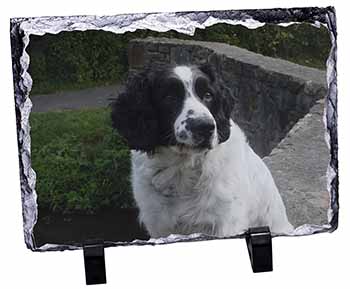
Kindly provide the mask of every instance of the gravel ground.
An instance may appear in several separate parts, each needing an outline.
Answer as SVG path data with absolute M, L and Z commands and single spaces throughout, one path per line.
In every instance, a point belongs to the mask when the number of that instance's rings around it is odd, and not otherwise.
M 33 104 L 32 112 L 42 112 L 62 110 L 72 110 L 86 108 L 106 107 L 111 102 L 111 98 L 115 98 L 123 87 L 119 84 L 115 84 L 115 85 L 93 88 L 84 89 L 75 91 L 69 91 L 53 93 L 54 94 L 36 95 L 30 96 Z

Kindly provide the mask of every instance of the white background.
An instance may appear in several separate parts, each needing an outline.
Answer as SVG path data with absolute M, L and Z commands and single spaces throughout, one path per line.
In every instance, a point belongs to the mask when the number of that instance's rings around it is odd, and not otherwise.
M 68 0 L 52 1 L 48 0 L 32 1 L 33 0 L 1 1 L 0 30 L 1 34 L 0 47 L 0 176 L 0 223 L 0 288 L 85 288 L 85 281 L 82 251 L 45 253 L 33 253 L 25 247 L 22 228 L 21 205 L 14 104 L 13 95 L 9 25 L 10 17 L 60 15 L 82 15 L 86 14 L 111 15 L 120 13 L 230 9 L 317 6 L 323 7 L 331 5 L 336 7 L 338 26 L 338 84 L 340 193 L 340 212 L 339 229 L 331 234 L 326 233 L 314 236 L 294 238 L 277 238 L 273 240 L 274 269 L 272 273 L 252 274 L 248 256 L 244 240 L 233 240 L 186 243 L 162 246 L 122 247 L 106 249 L 107 285 L 98 285 L 107 288 L 235 288 L 246 288 L 347 288 L 350 277 L 349 266 L 349 237 L 350 209 L 348 192 L 350 187 L 350 138 L 349 125 L 350 121 L 349 104 L 349 81 L 347 67 L 350 63 L 349 58 L 349 28 L 347 21 L 350 16 L 344 1 L 221 1 L 166 1 L 162 0 L 156 1 L 129 0 L 125 1 L 76 1 Z

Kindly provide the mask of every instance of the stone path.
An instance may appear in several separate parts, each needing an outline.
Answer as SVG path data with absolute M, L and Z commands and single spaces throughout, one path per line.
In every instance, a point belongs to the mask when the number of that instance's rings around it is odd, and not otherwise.
M 295 226 L 299 226 L 305 224 L 327 224 L 327 210 L 329 206 L 329 195 L 327 191 L 327 180 L 326 173 L 330 158 L 329 150 L 325 141 L 325 129 L 323 121 L 323 113 L 324 105 L 322 100 L 311 108 L 310 112 L 295 125 L 288 134 L 272 152 L 269 156 L 264 158 L 265 162 L 270 169 L 284 201 L 290 222 Z
M 122 88 L 122 85 L 116 83 L 115 85 L 93 88 L 84 89 L 75 91 L 67 91 L 50 94 L 42 95 L 31 95 L 30 98 L 32 101 L 33 105 L 32 112 L 44 112 L 58 110 L 72 110 L 86 108 L 106 107 L 110 103 L 112 99 L 116 97 Z

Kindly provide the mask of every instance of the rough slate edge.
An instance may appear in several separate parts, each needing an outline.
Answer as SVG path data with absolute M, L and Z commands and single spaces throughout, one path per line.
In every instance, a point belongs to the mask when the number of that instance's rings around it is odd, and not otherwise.
M 35 186 L 36 175 L 31 167 L 30 150 L 30 137 L 29 116 L 32 104 L 28 96 L 32 86 L 32 80 L 27 71 L 29 64 L 29 56 L 25 50 L 29 42 L 29 34 L 42 35 L 46 33 L 58 33 L 62 31 L 85 30 L 103 30 L 118 33 L 140 29 L 149 29 L 161 32 L 173 29 L 182 33 L 193 34 L 196 28 L 203 28 L 218 23 L 241 24 L 249 28 L 256 28 L 268 23 L 283 25 L 294 23 L 307 22 L 317 26 L 321 24 L 326 26 L 329 30 L 332 46 L 327 63 L 327 75 L 328 93 L 326 97 L 324 120 L 327 127 L 325 134 L 326 141 L 330 149 L 331 159 L 327 172 L 328 180 L 328 190 L 330 194 L 330 207 L 328 213 L 328 219 L 329 223 L 322 226 L 307 224 L 297 228 L 292 235 L 296 236 L 335 231 L 338 225 L 338 144 L 337 133 L 337 95 L 336 64 L 337 56 L 336 35 L 337 37 L 335 11 L 334 7 L 319 8 L 314 6 L 309 8 L 271 9 L 224 11 L 133 14 L 126 14 L 114 16 L 82 16 L 60 17 L 11 18 L 11 39 L 14 85 L 15 104 L 19 153 L 19 160 L 25 241 L 28 248 L 34 251 L 52 251 L 82 249 L 81 244 L 73 245 L 65 245 L 47 244 L 39 248 L 35 246 L 33 231 L 34 226 L 37 220 L 37 208 Z M 132 242 L 105 242 L 105 247 L 120 245 L 146 245 L 167 244 L 176 242 L 238 238 L 244 237 L 244 231 L 242 234 L 232 237 L 218 238 L 201 234 L 194 234 L 186 236 L 172 235 L 167 238 L 153 239 L 148 241 L 136 240 Z

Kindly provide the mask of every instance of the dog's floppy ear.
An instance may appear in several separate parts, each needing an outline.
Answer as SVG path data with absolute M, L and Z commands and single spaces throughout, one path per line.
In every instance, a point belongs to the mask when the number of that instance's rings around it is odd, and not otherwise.
M 234 108 L 236 100 L 237 100 L 236 97 L 233 92 L 229 87 L 227 87 L 223 81 L 220 81 L 220 85 L 221 93 L 223 97 L 223 106 L 222 104 L 224 114 L 226 118 L 230 119 Z
M 152 93 L 152 82 L 148 73 L 144 71 L 130 78 L 127 83 L 125 91 L 120 94 L 112 104 L 112 125 L 117 131 L 127 142 L 128 146 L 132 149 L 150 152 L 154 151 L 155 147 L 157 146 L 159 137 L 157 116 L 153 106 L 151 97 Z
M 199 68 L 204 74 L 208 76 L 208 77 L 211 82 L 215 82 L 217 78 L 216 74 L 212 65 L 208 63 L 205 63 L 201 65 L 200 64 Z
M 222 108 L 225 118 L 229 119 L 234 108 L 235 100 L 236 102 L 235 96 L 231 89 L 227 86 L 214 68 L 210 63 L 205 63 L 198 67 L 209 79 L 212 83 L 216 83 L 216 85 L 220 90 L 220 92 L 222 100 Z
M 226 141 L 230 135 L 230 121 L 232 112 L 234 108 L 235 100 L 232 89 L 227 86 L 219 73 L 215 70 L 213 66 L 208 63 L 200 66 L 199 68 L 209 79 L 216 91 L 218 97 L 215 109 L 212 111 L 214 116 L 219 134 L 219 143 Z

